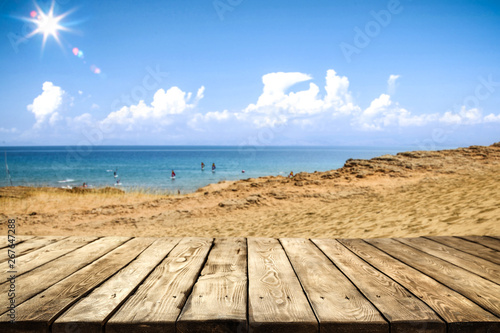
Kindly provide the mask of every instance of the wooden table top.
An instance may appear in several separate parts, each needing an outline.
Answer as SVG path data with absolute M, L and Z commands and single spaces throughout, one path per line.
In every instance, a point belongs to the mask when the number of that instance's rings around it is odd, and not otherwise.
M 15 245 L 10 247 L 7 241 L 0 243 L 0 257 L 2 276 L 0 287 L 0 332 L 297 332 L 500 332 L 500 237 L 492 236 L 397 238 L 387 239 L 208 238 L 81 237 L 17 236 Z

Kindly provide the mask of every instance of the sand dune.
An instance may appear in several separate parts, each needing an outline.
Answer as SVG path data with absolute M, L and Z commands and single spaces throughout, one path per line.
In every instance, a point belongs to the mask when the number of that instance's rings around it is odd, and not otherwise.
M 4 221 L 8 217 L 17 219 L 18 233 L 29 235 L 98 235 L 149 236 L 212 236 L 325 237 L 404 237 L 428 235 L 500 235 L 500 144 L 487 147 L 475 146 L 453 150 L 409 152 L 383 156 L 369 160 L 348 160 L 343 168 L 326 172 L 301 173 L 290 179 L 279 176 L 213 184 L 187 195 L 171 196 L 99 191 L 67 191 L 59 189 L 0 188 L 0 215 Z M 4 235 L 6 225 L 1 224 Z

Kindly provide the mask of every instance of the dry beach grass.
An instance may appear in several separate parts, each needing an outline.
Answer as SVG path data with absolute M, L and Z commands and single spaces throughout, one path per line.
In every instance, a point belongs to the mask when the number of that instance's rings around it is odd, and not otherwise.
M 148 194 L 143 191 L 126 193 L 113 189 L 67 191 L 61 189 L 8 187 L 0 188 L 0 217 L 17 219 L 18 233 L 29 235 L 82 235 L 165 236 L 207 236 L 326 237 L 330 238 L 349 237 L 408 237 L 426 235 L 500 235 L 500 145 L 496 144 L 488 147 L 475 146 L 456 150 L 411 152 L 383 156 L 369 160 L 348 160 L 343 168 L 326 172 L 301 173 L 290 179 L 279 176 L 213 184 L 187 195 Z M 2 224 L 3 233 L 6 226 Z

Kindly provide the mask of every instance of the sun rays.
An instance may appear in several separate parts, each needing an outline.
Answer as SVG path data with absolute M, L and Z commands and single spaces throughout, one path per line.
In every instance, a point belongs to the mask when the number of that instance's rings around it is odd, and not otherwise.
M 60 31 L 71 31 L 60 22 L 72 11 L 70 11 L 57 16 L 54 15 L 54 2 L 52 2 L 51 6 L 48 12 L 45 13 L 37 4 L 35 4 L 37 11 L 33 10 L 30 14 L 31 18 L 27 20 L 37 25 L 36 27 L 27 37 L 29 38 L 37 34 L 43 34 L 42 51 L 49 36 L 53 37 L 60 46 L 61 44 L 59 34 Z

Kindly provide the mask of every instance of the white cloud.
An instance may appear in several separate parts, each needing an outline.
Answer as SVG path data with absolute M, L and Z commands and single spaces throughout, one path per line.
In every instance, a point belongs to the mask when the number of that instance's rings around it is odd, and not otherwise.
M 72 128 L 76 128 L 82 126 L 92 126 L 95 122 L 95 121 L 91 114 L 87 113 L 85 113 L 81 115 L 73 118 L 68 118 L 66 119 L 67 123 L 67 127 Z
M 444 123 L 451 124 L 460 124 L 462 119 L 461 118 L 458 114 L 454 114 L 454 113 L 448 111 L 442 116 L 441 116 L 439 120 Z
M 384 124 L 386 127 L 394 119 L 394 115 L 399 111 L 393 107 L 391 111 L 392 102 L 389 95 L 383 94 L 371 102 L 370 106 L 363 111 L 354 121 L 360 124 L 362 129 L 367 129 L 380 130 Z
M 35 116 L 36 120 L 34 127 L 37 128 L 41 127 L 44 122 L 48 119 L 50 124 L 54 125 L 57 120 L 60 119 L 59 113 L 57 112 L 61 107 L 63 102 L 63 98 L 66 93 L 60 87 L 56 86 L 51 82 L 48 81 L 43 84 L 42 88 L 43 92 L 33 100 L 33 103 L 27 106 L 27 110 L 32 112 Z
M 400 75 L 393 75 L 391 74 L 387 82 L 387 92 L 391 95 L 393 95 L 395 93 L 396 89 L 396 82 L 399 77 L 400 79 Z
M 89 112 L 76 117 L 65 117 L 66 129 L 56 127 L 63 118 L 63 108 L 70 107 L 71 98 L 60 88 L 49 82 L 44 83 L 42 93 L 27 107 L 36 117 L 35 129 L 43 124 L 52 126 L 48 130 L 60 133 L 83 133 L 95 128 L 104 129 L 108 138 L 118 138 L 127 140 L 133 137 L 155 140 L 160 132 L 166 138 L 195 143 L 202 138 L 207 141 L 212 138 L 231 139 L 271 132 L 273 137 L 280 133 L 279 140 L 286 142 L 308 138 L 326 142 L 332 137 L 331 133 L 355 135 L 361 134 L 355 130 L 376 131 L 391 130 L 414 126 L 421 126 L 434 122 L 452 125 L 459 124 L 500 123 L 500 115 L 490 114 L 484 118 L 480 109 L 468 109 L 464 107 L 457 113 L 450 112 L 427 114 L 415 114 L 395 101 L 390 94 L 383 93 L 366 105 L 362 107 L 355 102 L 350 87 L 349 78 L 338 74 L 333 70 L 328 70 L 325 77 L 324 90 L 315 83 L 310 75 L 297 72 L 288 73 L 280 72 L 262 75 L 263 90 L 255 102 L 240 110 L 213 111 L 201 113 L 197 108 L 198 102 L 204 98 L 205 88 L 201 86 L 196 93 L 185 92 L 175 86 L 168 89 L 159 89 L 154 95 L 150 104 L 142 100 L 135 104 L 125 106 L 110 113 L 101 120 L 95 119 Z M 396 85 L 399 75 L 390 75 L 388 82 L 388 90 Z M 291 89 L 295 84 L 304 83 L 309 85 L 302 90 Z M 93 103 L 89 111 L 99 109 L 99 105 Z M 8 129 L 0 128 L 0 133 L 8 133 Z M 176 124 L 167 130 L 166 125 Z M 204 133 L 197 136 L 193 133 Z
M 495 115 L 492 113 L 484 117 L 484 122 L 500 122 L 500 114 L 496 115 Z
M 177 87 L 172 87 L 166 91 L 163 89 L 159 89 L 154 95 L 153 101 L 151 104 L 153 108 L 151 116 L 156 118 L 160 118 L 165 115 L 172 114 L 179 114 L 183 112 L 188 108 L 188 101 L 191 97 L 191 93 L 187 94 Z
M 203 120 L 207 121 L 214 120 L 220 121 L 229 119 L 232 115 L 232 114 L 227 111 L 229 110 L 225 110 L 222 112 L 209 112 L 204 115 L 203 116 Z
M 453 113 L 449 111 L 445 112 L 439 119 L 440 122 L 448 124 L 461 125 L 469 125 L 482 123 L 482 122 L 487 120 L 482 117 L 482 112 L 476 108 L 468 109 L 463 105 L 458 113 Z
M 204 114 L 198 113 L 194 114 L 188 122 L 188 126 L 196 130 L 201 130 L 204 125 L 205 127 L 207 123 L 214 122 L 218 123 L 230 120 L 237 120 L 235 113 L 231 113 L 227 110 L 221 111 L 208 112 Z
M 349 90 L 349 79 L 345 76 L 338 76 L 334 70 L 331 69 L 327 71 L 325 91 L 327 93 L 324 100 L 325 104 L 324 108 L 332 110 L 334 114 L 350 114 L 353 112 L 359 112 L 359 106 L 354 105 L 352 96 Z
M 203 86 L 199 89 L 193 102 L 189 104 L 193 94 L 184 92 L 179 88 L 174 86 L 167 90 L 159 89 L 154 95 L 151 105 L 147 105 L 144 101 L 140 101 L 135 105 L 125 106 L 118 110 L 110 113 L 101 123 L 106 126 L 113 125 L 119 125 L 124 126 L 126 130 L 134 130 L 143 126 L 150 127 L 155 127 L 167 125 L 173 121 L 171 116 L 181 114 L 188 110 L 193 109 L 197 104 L 199 100 L 203 98 L 204 88 Z
M 354 104 L 349 88 L 349 82 L 346 76 L 338 76 L 334 70 L 328 70 L 326 75 L 325 96 L 321 98 L 319 87 L 314 83 L 309 83 L 309 89 L 300 91 L 287 93 L 287 89 L 298 83 L 308 81 L 312 79 L 310 75 L 296 72 L 288 73 L 279 72 L 266 74 L 261 78 L 264 85 L 263 90 L 256 103 L 249 104 L 238 117 L 243 120 L 251 120 L 258 127 L 271 127 L 285 123 L 298 117 L 311 116 L 328 112 L 335 116 L 340 115 L 348 115 L 354 112 L 359 112 L 360 108 Z M 305 119 L 301 119 L 302 124 Z
M 254 111 L 259 112 L 264 112 L 267 107 L 274 107 L 278 105 L 284 105 L 289 96 L 285 94 L 285 91 L 292 86 L 298 83 L 311 80 L 310 76 L 306 74 L 295 72 L 290 73 L 278 72 L 276 73 L 270 73 L 263 76 L 262 81 L 264 85 L 262 94 L 258 99 L 257 103 L 249 105 L 245 110 L 245 112 L 250 112 Z
M 66 129 L 74 133 L 80 133 L 78 134 L 88 133 L 97 128 L 99 124 L 93 116 L 89 113 L 85 113 L 74 118 L 68 117 L 65 119 L 66 123 Z M 100 133 L 104 132 L 101 129 L 99 132 Z
M 196 103 L 200 100 L 204 98 L 204 95 L 205 87 L 203 86 L 198 89 L 196 97 L 195 102 Z
M 370 106 L 363 111 L 363 112 L 353 119 L 353 125 L 359 125 L 364 130 L 381 130 L 386 127 L 393 126 L 399 126 L 403 127 L 410 126 L 421 126 L 437 119 L 437 115 L 433 114 L 419 115 L 412 115 L 410 111 L 400 106 L 399 103 L 392 101 L 390 96 L 386 94 L 381 94 L 380 96 L 371 102 Z
M 17 128 L 9 128 L 11 129 L 0 127 L 0 133 L 16 133 L 18 131 Z
M 57 122 L 63 119 L 63 117 L 57 112 L 53 112 L 55 113 L 52 113 L 49 120 L 49 124 L 52 126 L 55 126 Z
M 94 103 L 91 105 L 91 109 L 93 110 L 97 110 L 101 108 L 100 107 L 98 104 Z
M 291 115 L 296 114 L 313 114 L 322 108 L 322 102 L 317 100 L 319 89 L 315 84 L 311 83 L 308 90 L 300 91 L 296 93 L 292 92 L 287 94 L 286 90 L 298 83 L 311 80 L 311 76 L 297 72 L 286 73 L 281 72 L 265 74 L 262 78 L 263 86 L 263 91 L 255 104 L 249 104 L 240 114 L 236 116 L 239 120 L 246 121 L 251 121 L 256 127 L 272 127 L 286 122 Z

